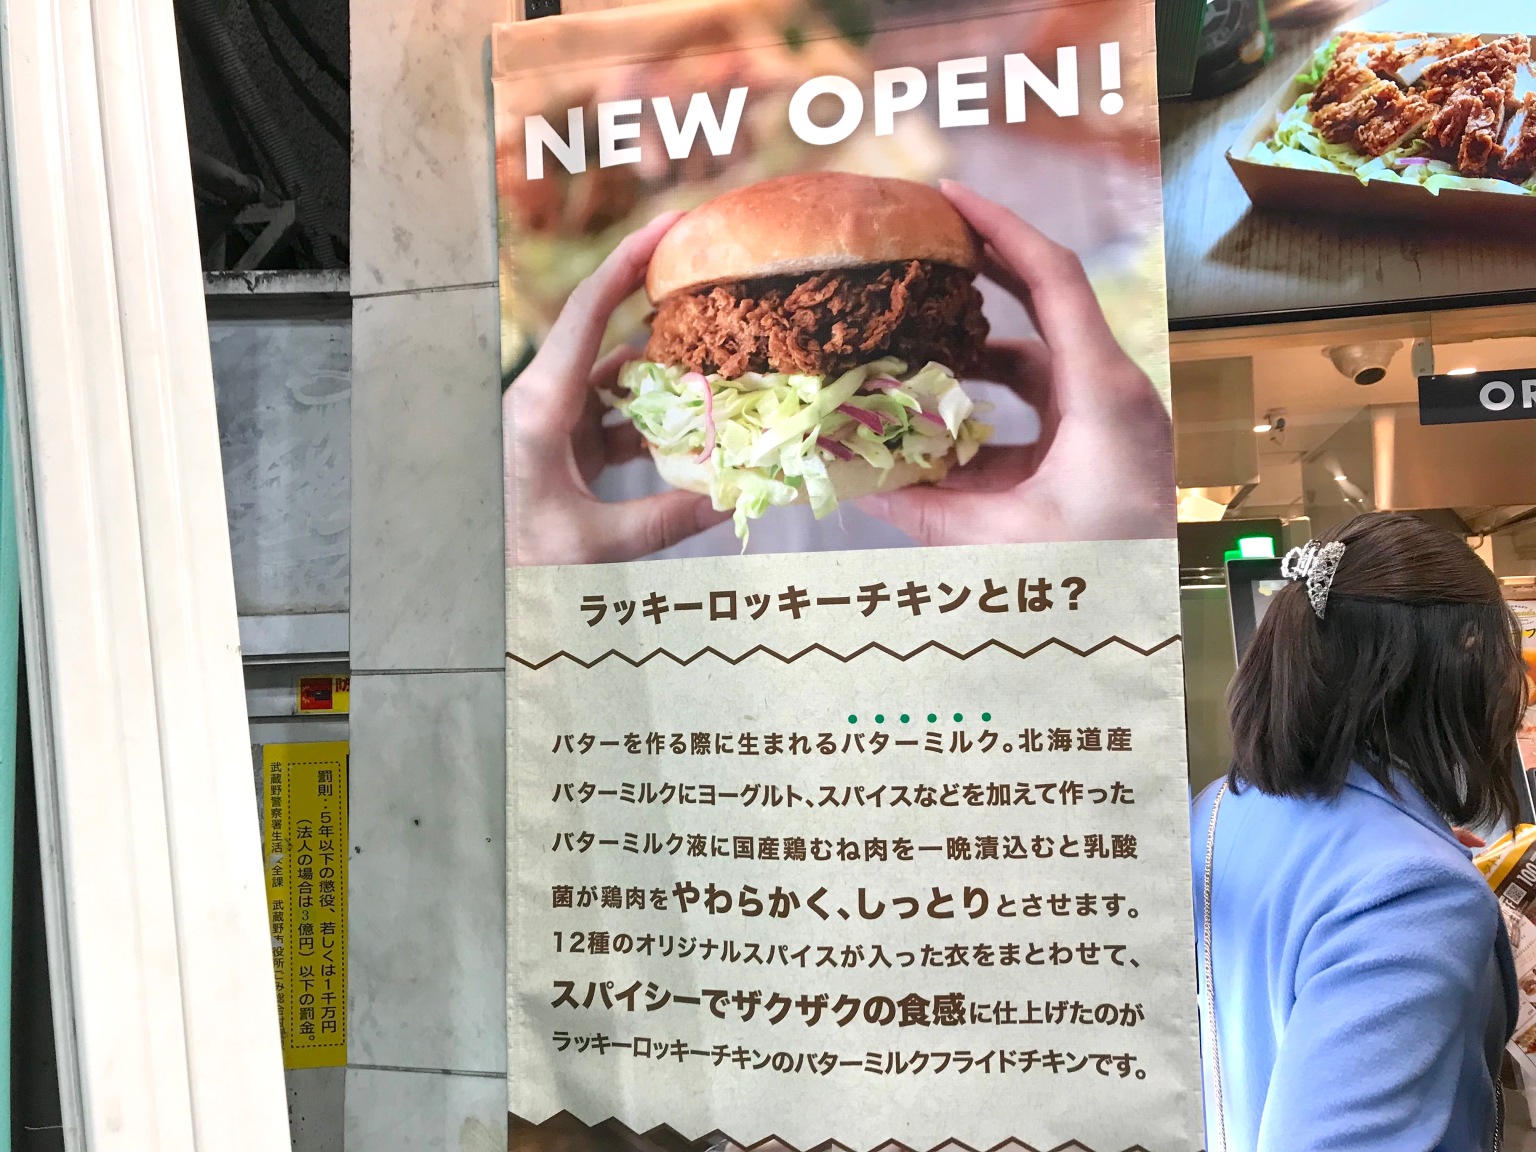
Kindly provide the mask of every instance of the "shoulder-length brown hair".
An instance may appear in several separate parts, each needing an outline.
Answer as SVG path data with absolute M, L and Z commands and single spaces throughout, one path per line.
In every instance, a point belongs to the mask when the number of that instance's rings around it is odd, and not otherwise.
M 1410 515 L 1371 512 L 1323 535 L 1319 542 L 1340 541 L 1345 545 L 1321 619 L 1315 615 L 1302 581 L 1277 591 L 1230 688 L 1229 701 L 1234 753 L 1229 779 L 1234 788 L 1246 784 L 1275 795 L 1330 798 L 1340 794 L 1352 763 L 1358 763 L 1389 790 L 1405 778 L 1451 823 L 1478 824 L 1516 813 L 1512 771 L 1527 692 L 1517 625 L 1492 572 L 1459 537 Z

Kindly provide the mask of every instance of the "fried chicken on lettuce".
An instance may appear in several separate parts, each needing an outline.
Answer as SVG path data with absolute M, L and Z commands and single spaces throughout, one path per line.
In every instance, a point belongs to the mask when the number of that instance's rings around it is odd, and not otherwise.
M 1536 91 L 1526 95 L 1509 117 L 1499 147 L 1500 156 L 1499 174 L 1503 179 L 1518 183 L 1526 183 L 1536 176 Z
M 1489 37 L 1355 32 L 1342 34 L 1320 52 L 1309 69 L 1297 78 L 1308 90 L 1282 118 L 1273 137 L 1255 146 L 1248 159 L 1261 163 L 1352 174 L 1363 180 L 1421 184 L 1433 191 L 1453 187 L 1536 193 L 1536 83 L 1530 38 L 1523 35 Z
M 1424 134 L 1435 156 L 1445 162 L 1454 164 L 1463 176 L 1478 177 L 1486 175 L 1499 143 L 1499 135 L 1503 127 L 1506 92 L 1485 74 L 1480 74 L 1471 85 L 1447 97 Z
M 1435 107 L 1422 97 L 1402 90 L 1391 80 L 1376 80 L 1348 101 L 1328 105 L 1314 115 L 1314 124 L 1320 136 L 1331 145 L 1351 145 L 1365 156 L 1376 157 L 1401 146 L 1424 129 L 1436 116 Z
M 1522 34 L 1498 38 L 1475 48 L 1443 57 L 1424 70 L 1423 85 L 1430 92 L 1441 91 L 1454 92 L 1492 82 L 1505 90 L 1507 95 L 1513 95 L 1517 70 L 1531 60 L 1531 40 Z

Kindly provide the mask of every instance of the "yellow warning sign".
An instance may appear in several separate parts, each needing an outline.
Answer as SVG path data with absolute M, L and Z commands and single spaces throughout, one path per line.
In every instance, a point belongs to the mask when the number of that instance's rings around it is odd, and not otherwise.
M 266 877 L 276 987 L 286 1068 L 305 1068 L 346 1065 L 346 1001 L 347 788 L 349 745 L 344 742 L 265 744 L 263 751 L 264 838 L 267 862 Z

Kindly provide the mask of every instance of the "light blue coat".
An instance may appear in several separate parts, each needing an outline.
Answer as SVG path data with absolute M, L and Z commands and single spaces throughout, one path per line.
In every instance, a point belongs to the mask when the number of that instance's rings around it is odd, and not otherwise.
M 1510 1035 L 1516 1012 L 1514 969 L 1496 899 L 1445 822 L 1411 786 L 1395 797 L 1357 766 L 1335 802 L 1277 798 L 1247 787 L 1222 801 L 1215 843 L 1212 947 L 1228 1152 L 1488 1152 L 1494 1123 L 1495 1086 L 1489 1070 Z M 1194 800 L 1191 825 L 1208 1149 L 1220 1151 L 1205 1008 L 1202 925 L 1203 875 L 1214 785 Z

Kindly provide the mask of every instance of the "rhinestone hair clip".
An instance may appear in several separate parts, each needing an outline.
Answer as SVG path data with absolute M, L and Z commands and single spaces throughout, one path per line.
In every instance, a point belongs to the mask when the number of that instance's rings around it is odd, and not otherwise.
M 1301 547 L 1291 549 L 1282 560 L 1281 575 L 1289 581 L 1305 581 L 1308 598 L 1318 620 L 1324 619 L 1328 597 L 1334 577 L 1345 550 L 1345 545 L 1338 541 L 1322 544 L 1312 541 Z

